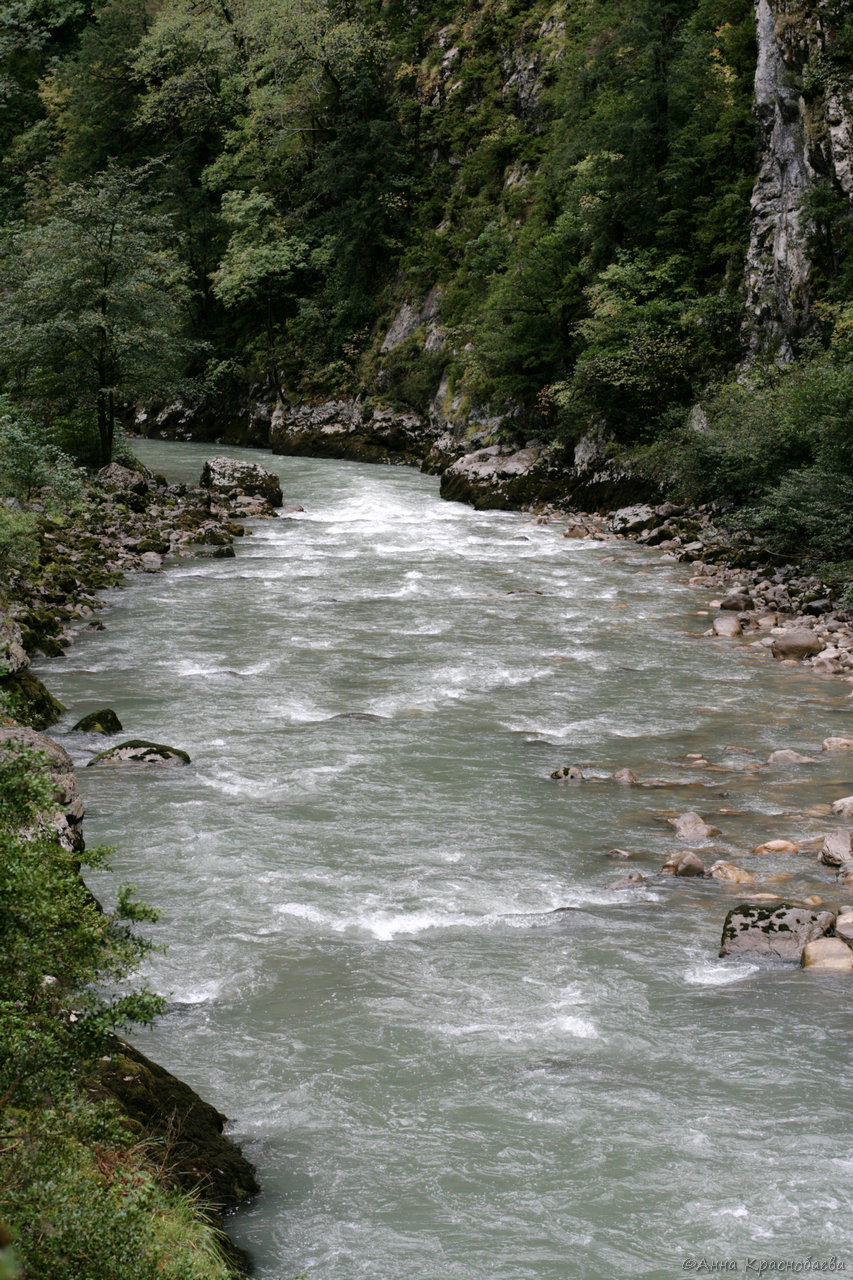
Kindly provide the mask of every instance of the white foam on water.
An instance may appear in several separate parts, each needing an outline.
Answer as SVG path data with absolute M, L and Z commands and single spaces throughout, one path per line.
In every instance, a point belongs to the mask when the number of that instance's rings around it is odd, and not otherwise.
M 702 986 L 725 986 L 742 981 L 760 970 L 760 966 L 740 960 L 723 963 L 700 959 L 685 971 L 683 979 L 687 985 Z
M 598 1039 L 600 1035 L 599 1030 L 593 1020 L 579 1015 L 568 1015 L 556 1019 L 553 1024 L 556 1029 L 566 1032 L 575 1037 L 583 1039 Z

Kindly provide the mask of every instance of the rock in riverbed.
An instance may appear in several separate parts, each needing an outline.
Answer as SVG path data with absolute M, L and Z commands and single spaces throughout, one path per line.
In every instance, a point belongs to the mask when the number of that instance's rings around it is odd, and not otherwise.
M 678 838 L 686 842 L 690 842 L 704 840 L 720 834 L 720 829 L 705 823 L 698 813 L 691 811 L 666 820 L 674 829 Z
M 122 725 L 116 713 L 111 709 L 107 708 L 89 713 L 81 718 L 72 728 L 72 732 L 84 732 L 108 735 L 121 732 Z
M 820 653 L 825 647 L 825 643 L 811 630 L 805 627 L 791 628 L 774 638 L 772 645 L 772 651 L 774 658 L 783 659 L 800 659 Z
M 204 465 L 200 482 L 203 488 L 208 489 L 214 497 L 229 499 L 240 497 L 261 497 L 273 508 L 281 507 L 284 502 L 279 480 L 259 464 L 239 461 L 229 457 L 219 456 L 209 459 Z
M 742 903 L 732 909 L 727 915 L 722 932 L 720 955 L 753 955 L 798 962 L 806 944 L 827 934 L 835 922 L 835 913 L 827 910 L 810 910 L 794 903 L 784 902 L 777 906 Z
M 853 951 L 841 937 L 823 937 L 806 943 L 800 961 L 803 968 L 810 968 L 820 972 L 853 972 Z
M 143 740 L 130 740 L 98 754 L 88 762 L 88 767 L 116 767 L 139 766 L 180 767 L 190 764 L 190 758 L 187 753 L 179 749 Z

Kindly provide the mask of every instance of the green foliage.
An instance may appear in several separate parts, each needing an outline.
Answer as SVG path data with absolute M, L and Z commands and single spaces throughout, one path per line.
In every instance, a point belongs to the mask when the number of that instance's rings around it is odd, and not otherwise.
M 181 307 L 186 295 L 186 271 L 167 243 L 172 225 L 142 190 L 150 175 L 149 167 L 127 171 L 112 163 L 88 182 L 60 189 L 37 222 L 12 229 L 2 263 L 3 283 L 7 293 L 0 330 L 5 344 L 3 360 L 7 384 L 25 387 L 27 398 L 40 406 L 45 417 L 55 405 L 84 409 L 96 420 L 101 464 L 111 460 L 118 404 L 129 397 L 146 395 L 173 385 L 181 366 Z
M 38 555 L 38 543 L 36 519 L 31 513 L 0 503 L 0 576 L 7 577 L 12 571 L 26 568 L 36 560 Z
M 193 1197 L 167 1188 L 151 1151 L 134 1144 L 113 1104 L 94 1101 L 90 1087 L 93 1061 L 111 1047 L 110 1032 L 130 1022 L 149 1021 L 163 1004 L 144 984 L 127 984 L 151 945 L 132 932 L 131 924 L 156 919 L 156 912 L 136 902 L 128 886 L 119 890 L 117 910 L 105 913 L 83 884 L 77 864 L 51 833 L 49 814 L 55 800 L 44 756 L 14 741 L 0 749 L 0 1113 L 3 1123 L 3 1176 L 0 1182 L 0 1219 L 12 1232 L 14 1255 L 4 1248 L 0 1257 L 6 1275 L 28 1280 L 161 1280 L 226 1280 L 232 1273 L 218 1246 L 218 1237 Z M 88 853 L 89 864 L 106 867 L 106 849 Z M 10 1243 L 5 1229 L 0 1244 Z
M 43 435 L 33 421 L 17 413 L 6 398 L 0 396 L 0 491 L 27 502 L 42 489 L 47 490 L 48 499 L 65 506 L 80 500 L 83 494 L 83 480 L 81 472 L 70 457 Z
M 217 1248 L 217 1235 L 189 1195 L 164 1188 L 146 1151 L 131 1146 L 127 1136 L 117 1144 L 113 1119 L 110 1144 L 81 1140 L 81 1127 L 91 1127 L 92 1116 L 70 1113 L 30 1113 L 24 1122 L 17 1116 L 10 1132 L 5 1133 L 4 1179 L 0 1194 L 0 1211 L 13 1231 L 23 1265 L 22 1280 L 82 1280 L 225 1280 L 233 1274 Z

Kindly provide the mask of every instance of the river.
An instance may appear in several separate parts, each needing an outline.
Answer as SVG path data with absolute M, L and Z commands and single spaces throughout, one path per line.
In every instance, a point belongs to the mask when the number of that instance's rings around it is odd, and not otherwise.
M 780 893 L 837 892 L 813 855 L 739 856 L 771 836 L 810 836 L 832 825 L 801 811 L 853 791 L 848 758 L 779 769 L 750 768 L 784 745 L 820 755 L 821 738 L 850 729 L 849 685 L 776 665 L 738 643 L 700 638 L 709 620 L 683 568 L 628 544 L 564 540 L 559 526 L 439 501 L 437 480 L 410 470 L 143 441 L 137 452 L 154 470 L 194 482 L 211 450 L 264 462 L 304 511 L 254 525 L 232 560 L 183 560 L 110 593 L 105 632 L 83 632 L 65 657 L 40 662 L 38 671 L 69 709 L 55 734 L 83 765 L 104 740 L 67 732 L 85 711 L 114 707 L 128 737 L 152 738 L 190 751 L 190 769 L 79 772 L 87 808 L 86 841 L 115 844 L 115 877 L 93 872 L 88 881 L 109 902 L 120 879 L 161 910 L 148 976 L 170 998 L 167 1015 L 132 1039 L 229 1115 L 234 1136 L 257 1166 L 263 1194 L 227 1224 L 266 1280 L 544 1280 L 673 1277 L 715 1263 L 836 1258 L 853 1271 L 851 1116 L 845 1093 L 851 1058 L 850 980 L 717 957 L 722 921 L 738 890 L 712 881 L 660 880 L 621 893 L 606 887 L 631 867 L 653 876 L 675 842 L 664 818 L 694 808 L 723 830 L 717 844 Z M 603 778 L 623 766 L 666 787 L 618 787 Z M 553 783 L 551 770 L 580 763 L 589 782 Z M 638 853 L 628 865 L 606 859 L 614 845 Z

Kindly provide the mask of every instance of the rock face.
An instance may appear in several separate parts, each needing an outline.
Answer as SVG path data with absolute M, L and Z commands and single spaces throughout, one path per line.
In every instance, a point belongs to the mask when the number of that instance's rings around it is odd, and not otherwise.
M 513 509 L 538 503 L 570 501 L 574 506 L 586 510 L 600 510 L 647 494 L 649 486 L 590 450 L 583 451 L 583 442 L 576 447 L 573 456 L 561 448 L 530 442 L 520 449 L 507 445 L 491 445 L 466 454 L 445 468 L 442 474 L 440 492 L 444 499 L 466 502 L 478 509 Z
M 9 743 L 20 743 L 27 748 L 44 753 L 49 773 L 54 785 L 58 809 L 49 819 L 56 830 L 61 846 L 70 852 L 81 852 L 84 847 L 82 828 L 84 808 L 74 772 L 73 761 L 65 749 L 45 735 L 26 726 L 0 727 L 0 748 Z
M 200 484 L 210 491 L 212 496 L 227 499 L 242 497 L 260 497 L 273 508 L 281 507 L 284 502 L 279 480 L 259 464 L 239 461 L 229 457 L 219 456 L 208 460 L 203 467 Z
M 244 1202 L 259 1190 L 253 1167 L 242 1155 L 239 1149 L 223 1132 L 225 1117 L 187 1085 L 147 1058 L 134 1047 L 115 1037 L 110 1062 L 99 1064 L 98 1083 L 103 1090 L 113 1096 L 143 1137 L 160 1136 L 169 1141 L 169 1168 L 176 1180 L 187 1190 L 198 1189 L 204 1199 L 220 1209 L 231 1209 Z
M 190 764 L 190 758 L 187 753 L 179 749 L 143 740 L 130 740 L 98 754 L 88 762 L 87 767 L 114 768 L 137 766 L 180 767 Z
M 838 75 L 821 75 L 822 62 L 833 41 L 833 17 L 825 5 L 795 6 L 791 0 L 755 0 L 758 52 L 755 91 L 762 161 L 752 194 L 751 233 L 746 265 L 748 319 L 745 332 L 753 354 L 769 351 L 789 359 L 799 339 L 809 331 L 811 320 L 811 266 L 808 243 L 809 219 L 803 203 L 819 177 L 837 191 L 853 199 L 853 102 L 848 84 Z M 798 86 L 809 84 L 807 92 Z
M 414 413 L 396 413 L 390 408 L 363 414 L 361 406 L 351 400 L 330 400 L 314 406 L 302 405 L 287 409 L 277 408 L 273 413 L 270 430 L 270 442 L 273 453 L 281 455 L 333 457 L 369 462 L 390 462 L 419 464 L 440 434 L 439 430 Z
M 727 914 L 722 933 L 720 955 L 753 955 L 798 962 L 806 944 L 825 935 L 834 925 L 835 913 L 825 910 L 813 910 L 790 903 L 783 903 L 777 906 L 766 906 L 753 903 L 741 903 Z
M 64 705 L 54 697 L 38 677 L 28 669 L 22 669 L 17 672 L 0 677 L 0 690 L 9 695 L 13 701 L 14 713 L 17 720 L 39 730 L 47 728 L 56 723 L 65 709 Z
M 83 732 L 109 735 L 122 731 L 122 725 L 116 713 L 110 709 L 104 709 L 86 714 L 73 727 L 72 732 Z

